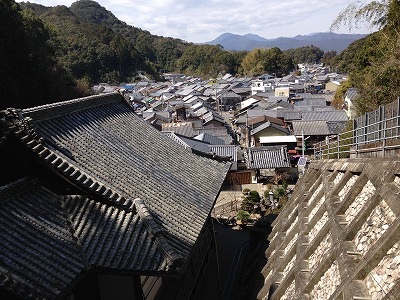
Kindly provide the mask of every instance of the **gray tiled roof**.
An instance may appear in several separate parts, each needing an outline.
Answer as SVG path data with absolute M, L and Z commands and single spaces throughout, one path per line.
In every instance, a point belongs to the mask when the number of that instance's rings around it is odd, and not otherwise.
M 194 155 L 163 135 L 136 115 L 118 92 L 106 95 L 95 96 L 37 107 L 20 111 L 10 111 L 14 114 L 13 131 L 16 137 L 32 151 L 38 161 L 59 174 L 78 187 L 102 200 L 106 205 L 116 206 L 121 209 L 136 211 L 135 218 L 144 219 L 148 222 L 150 233 L 143 235 L 154 243 L 167 261 L 167 266 L 160 265 L 159 268 L 171 268 L 174 260 L 166 257 L 173 253 L 178 257 L 187 258 L 210 212 L 230 164 L 221 163 Z M 140 248 L 142 235 L 135 235 L 127 247 Z M 150 261 L 156 254 L 149 245 L 142 249 Z M 102 209 L 102 204 L 96 207 L 104 218 L 110 215 L 106 208 Z M 132 254 L 131 260 L 141 259 Z M 92 238 L 89 243 L 97 243 Z M 82 210 L 82 214 L 91 213 Z M 119 227 L 112 227 L 114 231 Z
M 291 166 L 290 161 L 287 154 L 287 150 L 286 146 L 281 146 L 279 147 L 273 146 L 271 147 L 257 147 L 249 148 L 247 152 L 244 153 L 246 164 L 248 169 L 267 169 L 284 168 L 288 168 Z
M 206 127 L 199 129 L 195 130 L 197 136 L 203 133 L 207 133 L 220 139 L 223 140 L 226 145 L 228 145 L 232 143 L 233 139 L 229 134 L 226 127 L 219 126 L 221 127 L 212 127 L 208 128 Z
M 221 139 L 217 137 L 205 132 L 206 133 L 202 133 L 194 137 L 194 139 L 198 140 L 214 145 L 223 145 L 225 144 L 224 140 Z
M 301 120 L 302 118 L 302 112 L 300 111 L 295 111 L 292 109 L 281 109 L 283 110 L 278 110 L 278 117 L 282 117 L 286 120 L 284 121 L 297 120 Z
M 277 118 L 277 110 L 272 110 L 258 109 L 254 109 L 252 110 L 248 110 L 247 113 L 248 118 L 251 118 L 261 116 L 268 116 L 272 117 Z
M 318 120 L 335 121 L 339 121 L 343 122 L 344 121 L 348 121 L 348 117 L 345 111 L 343 110 L 334 110 L 332 111 L 323 111 L 303 112 L 302 115 L 302 119 L 305 120 Z
M 171 131 L 176 133 L 182 135 L 189 137 L 193 137 L 195 134 L 194 135 L 193 124 L 190 122 L 175 122 L 173 123 L 168 123 L 162 124 L 162 131 Z
M 211 110 L 210 111 L 203 115 L 202 118 L 204 120 L 204 124 L 206 124 L 212 121 L 216 121 L 222 124 L 224 124 L 226 123 L 224 119 L 218 112 Z
M 288 129 L 285 128 L 276 124 L 272 123 L 268 121 L 266 121 L 266 122 L 255 128 L 251 130 L 250 135 L 254 135 L 258 133 L 267 128 L 271 127 L 276 129 L 286 134 L 290 134 L 289 133 Z
M 167 136 L 174 141 L 187 149 L 192 149 L 199 152 L 211 154 L 212 152 L 210 151 L 209 144 L 201 141 L 194 138 L 190 138 L 180 135 L 177 134 L 173 132 L 163 132 L 163 134 Z
M 228 157 L 232 158 L 233 161 L 237 161 L 238 153 L 238 149 L 240 149 L 240 148 L 234 145 L 210 145 L 210 150 L 218 156 L 221 157 Z
M 327 121 L 319 120 L 314 120 L 310 121 L 293 121 L 292 123 L 294 135 L 298 136 L 302 135 L 302 131 L 305 135 L 328 135 L 332 134 L 327 124 Z
M 248 120 L 247 124 L 250 126 L 252 126 L 252 125 L 268 121 L 275 124 L 283 126 L 284 124 L 284 122 L 280 119 L 271 117 L 264 115 L 262 116 L 260 116 L 249 119 Z
M 312 107 L 314 106 L 318 107 L 322 107 L 326 106 L 326 99 L 324 98 L 305 98 L 303 99 L 295 102 L 295 106 L 299 106 L 301 107 L 308 106 Z
M 52 299 L 64 292 L 78 276 L 83 271 L 95 268 L 104 268 L 117 269 L 132 273 L 145 270 L 151 273 L 166 273 L 173 263 L 178 263 L 184 258 L 170 248 L 165 253 L 151 237 L 156 235 L 159 228 L 149 216 L 149 212 L 141 200 L 135 200 L 135 209 L 100 202 L 80 195 L 68 196 L 59 196 L 47 189 L 35 178 L 25 178 L 0 189 L 1 202 L 0 207 L 0 256 L 1 266 L 7 269 L 6 273 L 0 269 L 0 273 L 9 279 L 0 282 L 1 286 L 23 296 L 33 294 L 33 298 Z M 166 243 L 164 239 L 159 237 L 159 243 Z M 10 286 L 11 281 L 15 286 Z
M 74 280 L 85 266 L 85 261 L 81 255 L 77 244 L 69 230 L 68 220 L 57 196 L 40 185 L 40 181 L 32 180 L 21 180 L 0 189 L 0 286 L 24 297 L 33 293 L 33 299 L 53 299 Z

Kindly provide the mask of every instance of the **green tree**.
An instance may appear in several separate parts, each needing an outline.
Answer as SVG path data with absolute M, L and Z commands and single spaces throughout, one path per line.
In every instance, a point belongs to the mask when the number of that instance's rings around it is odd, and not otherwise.
M 276 47 L 268 49 L 254 49 L 247 53 L 243 60 L 241 65 L 243 70 L 243 73 L 248 76 L 261 75 L 265 73 L 287 74 L 293 70 L 294 66 L 291 57 L 284 54 L 279 48 Z
M 351 83 L 349 80 L 342 83 L 341 84 L 336 91 L 333 99 L 331 105 L 337 109 L 343 109 L 344 99 L 346 92 L 350 87 L 352 87 Z
M 0 110 L 9 107 L 15 107 L 20 108 L 33 106 L 67 99 L 76 96 L 75 84 L 58 62 L 56 56 L 56 50 L 53 41 L 53 33 L 44 23 L 31 12 L 21 10 L 20 6 L 13 1 L 9 0 L 2 0 L 0 3 L 0 80 L 2 87 L 0 90 Z
M 325 66 L 332 66 L 332 62 L 335 57 L 337 56 L 337 52 L 333 50 L 334 51 L 329 51 L 324 53 L 322 60 L 322 62 L 324 65 Z
M 237 220 L 238 220 L 242 222 L 242 224 L 245 224 L 251 221 L 251 217 L 249 212 L 244 210 L 239 210 L 237 214 Z
M 231 53 L 224 50 L 218 45 L 200 45 L 190 44 L 184 51 L 181 57 L 176 61 L 176 65 L 179 70 L 184 73 L 206 78 L 215 77 L 219 74 L 230 73 L 234 73 L 237 68 L 235 58 Z
M 351 29 L 360 27 L 360 23 L 368 24 L 372 29 L 373 27 L 382 28 L 391 22 L 390 18 L 391 18 L 394 12 L 390 12 L 390 8 L 392 5 L 396 5 L 397 0 L 381 0 L 379 1 L 373 1 L 369 2 L 361 1 L 356 1 L 351 3 L 343 10 L 339 14 L 332 23 L 330 27 L 331 31 L 336 31 L 342 26 L 348 27 L 350 31 Z
M 357 99 L 355 104 L 359 115 L 374 109 L 380 105 L 394 101 L 400 94 L 400 82 L 398 75 L 400 71 L 400 41 L 400 2 L 396 0 L 382 0 L 369 3 L 357 2 L 350 4 L 335 20 L 332 25 L 333 30 L 344 24 L 349 27 L 356 26 L 361 22 L 366 22 L 373 26 L 380 28 L 378 32 L 372 34 L 364 39 L 354 43 L 335 60 L 338 69 L 344 69 L 350 76 L 352 86 L 357 87 L 360 95 Z
M 311 45 L 312 46 L 308 46 L 292 49 L 286 50 L 285 52 L 287 56 L 291 57 L 292 60 L 294 64 L 307 63 L 319 63 L 321 62 L 324 55 L 324 51 L 319 48 L 315 46 Z
M 258 192 L 257 191 L 243 190 L 243 198 L 241 206 L 241 209 L 249 212 L 253 212 L 254 210 L 254 206 L 258 204 L 259 203 L 261 198 Z

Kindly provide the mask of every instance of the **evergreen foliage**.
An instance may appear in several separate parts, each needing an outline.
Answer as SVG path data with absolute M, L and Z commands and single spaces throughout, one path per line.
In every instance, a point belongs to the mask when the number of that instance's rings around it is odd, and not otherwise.
M 315 46 L 304 46 L 306 47 L 302 47 L 294 49 L 290 49 L 285 51 L 287 56 L 291 57 L 292 60 L 294 64 L 306 63 L 315 64 L 321 63 L 324 56 L 324 51 L 319 48 Z
M 400 1 L 396 0 L 380 0 L 366 4 L 359 2 L 352 3 L 341 13 L 332 25 L 333 28 L 337 28 L 342 23 L 351 27 L 353 23 L 357 25 L 361 21 L 365 21 L 374 26 L 378 26 L 380 30 L 364 38 L 353 43 L 337 57 L 333 59 L 333 63 L 337 68 L 339 72 L 344 72 L 350 74 L 351 86 L 358 88 L 360 94 L 355 103 L 358 114 L 362 114 L 375 109 L 380 105 L 392 102 L 400 95 L 400 79 L 398 75 L 400 71 Z
M 248 212 L 253 212 L 254 210 L 254 205 L 255 205 L 259 203 L 261 198 L 258 192 L 257 191 L 243 190 L 243 199 L 241 205 L 241 209 Z
M 74 88 L 74 84 L 72 79 L 58 63 L 54 46 L 52 33 L 46 25 L 30 11 L 22 11 L 17 3 L 11 0 L 0 0 L 0 80 L 2 88 L 0 90 L 0 110 L 9 107 L 23 108 L 67 99 L 79 95 Z
M 278 48 L 274 47 L 269 49 L 254 49 L 247 53 L 247 54 L 243 59 L 241 65 L 244 74 L 248 76 L 261 75 L 267 73 L 274 74 L 287 74 L 294 69 L 293 60 L 289 52 L 283 52 Z
M 85 0 L 75 1 L 70 8 L 64 6 L 48 7 L 27 2 L 18 4 L 11 0 L 0 0 L 0 81 L 4 87 L 0 92 L 1 108 L 11 107 L 27 107 L 82 96 L 90 93 L 90 86 L 94 83 L 132 81 L 140 70 L 157 79 L 161 72 L 177 72 L 205 78 L 214 77 L 226 73 L 249 76 L 267 73 L 279 76 L 288 74 L 295 69 L 297 63 L 323 63 L 332 67 L 334 71 L 348 74 L 351 80 L 340 90 L 335 99 L 337 106 L 341 105 L 339 99 L 345 92 L 347 87 L 357 87 L 360 92 L 356 105 L 360 114 L 392 101 L 400 95 L 400 38 L 400 4 L 398 0 L 382 0 L 364 4 L 358 1 L 351 4 L 338 17 L 333 24 L 332 29 L 343 23 L 351 26 L 363 19 L 380 30 L 352 44 L 344 51 L 338 55 L 333 51 L 325 53 L 317 47 L 310 46 L 282 51 L 278 48 L 258 49 L 240 52 L 226 51 L 219 45 L 197 45 L 173 38 L 153 35 L 149 32 L 122 22 L 95 1 Z

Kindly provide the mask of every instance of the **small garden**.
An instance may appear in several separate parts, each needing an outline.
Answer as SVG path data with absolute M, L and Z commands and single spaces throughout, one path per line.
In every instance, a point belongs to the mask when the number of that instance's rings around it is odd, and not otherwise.
M 276 183 L 272 184 L 268 184 L 266 189 L 261 196 L 258 191 L 248 189 L 248 188 L 243 189 L 242 194 L 242 199 L 240 209 L 237 214 L 236 217 L 237 224 L 243 226 L 249 225 L 253 223 L 258 219 L 263 216 L 270 214 L 279 214 L 285 205 L 288 199 L 289 194 L 291 191 L 288 187 L 287 183 L 283 180 L 281 184 Z

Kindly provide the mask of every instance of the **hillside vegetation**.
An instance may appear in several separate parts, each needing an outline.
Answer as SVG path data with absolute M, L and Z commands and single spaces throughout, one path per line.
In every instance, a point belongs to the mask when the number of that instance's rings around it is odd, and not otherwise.
M 85 0 L 76 1 L 69 8 L 65 6 L 48 7 L 27 2 L 18 4 L 11 0 L 2 0 L 0 16 L 1 27 L 0 46 L 0 78 L 5 87 L 0 93 L 0 108 L 12 107 L 25 107 L 67 99 L 88 94 L 92 84 L 100 82 L 114 82 L 135 81 L 140 70 L 156 80 L 162 79 L 160 75 L 164 72 L 177 72 L 205 78 L 215 77 L 226 72 L 241 76 L 253 76 L 267 73 L 279 75 L 286 75 L 293 71 L 298 63 L 323 63 L 340 72 L 350 74 L 350 81 L 346 86 L 359 88 L 361 95 L 358 105 L 360 112 L 374 108 L 378 105 L 391 101 L 400 94 L 399 73 L 400 69 L 398 39 L 398 11 L 399 1 L 381 0 L 382 4 L 387 4 L 388 11 L 383 10 L 386 22 L 379 31 L 355 42 L 338 55 L 335 51 L 325 52 L 314 46 L 307 46 L 283 51 L 278 48 L 265 48 L 248 51 L 227 51 L 220 45 L 198 45 L 178 39 L 153 35 L 149 32 L 122 22 L 95 1 Z
M 349 26 L 356 24 L 360 21 L 364 21 L 368 22 L 372 25 L 377 26 L 380 30 L 362 39 L 358 40 L 353 43 L 339 55 L 332 60 L 332 65 L 336 66 L 338 71 L 349 74 L 350 78 L 350 82 L 349 87 L 355 87 L 359 89 L 359 96 L 356 104 L 359 114 L 363 114 L 376 108 L 380 105 L 395 101 L 400 95 L 400 1 L 396 0 L 382 0 L 364 4 L 361 2 L 355 2 L 349 5 L 338 17 L 333 24 L 334 27 L 342 23 Z

